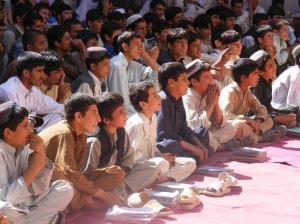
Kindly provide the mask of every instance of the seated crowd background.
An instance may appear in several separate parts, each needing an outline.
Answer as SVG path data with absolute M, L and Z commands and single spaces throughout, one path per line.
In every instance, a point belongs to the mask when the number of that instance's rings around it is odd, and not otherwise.
M 169 181 L 180 182 L 192 174 L 198 165 L 203 165 L 207 159 L 219 151 L 230 150 L 243 146 L 252 146 L 262 142 L 276 141 L 285 135 L 286 129 L 300 125 L 300 25 L 300 11 L 292 13 L 284 9 L 285 0 L 274 0 L 267 10 L 261 7 L 258 0 L 206 0 L 188 1 L 140 0 L 116 1 L 68 0 L 30 1 L 0 1 L 0 167 L 0 223 L 63 223 L 64 215 L 70 210 L 101 210 L 116 205 L 125 205 L 128 196 L 154 184 Z

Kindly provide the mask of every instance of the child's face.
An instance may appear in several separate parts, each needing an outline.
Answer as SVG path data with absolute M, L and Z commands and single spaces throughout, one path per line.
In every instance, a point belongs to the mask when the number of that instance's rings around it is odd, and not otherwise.
M 168 28 L 163 30 L 159 33 L 155 33 L 157 34 L 155 35 L 157 39 L 159 39 L 162 43 L 166 43 L 166 39 L 168 32 L 172 29 Z
M 224 22 L 224 26 L 229 30 L 233 30 L 234 28 L 235 23 L 236 19 L 236 17 L 228 17 L 230 18 L 226 18 Z
M 96 64 L 93 64 L 95 65 L 90 67 L 92 67 L 92 71 L 94 75 L 95 74 L 97 78 L 106 78 L 108 75 L 110 71 L 110 59 L 108 58 L 103 59 L 105 60 L 100 61 Z
M 127 45 L 127 48 L 126 53 L 131 57 L 134 59 L 139 59 L 141 55 L 142 49 L 143 47 L 142 42 L 140 38 L 133 38 L 130 43 L 130 45 Z
M 161 98 L 157 92 L 155 88 L 151 87 L 148 91 L 148 96 L 149 94 L 148 101 L 146 104 L 145 110 L 146 109 L 148 110 L 151 111 L 151 113 L 153 113 L 160 110 L 161 108 Z
M 286 41 L 287 40 L 289 36 L 288 31 L 288 27 L 290 26 L 286 25 L 282 25 L 278 31 L 277 33 L 280 38 L 282 41 Z
M 199 91 L 200 89 L 202 93 L 208 92 L 207 91 L 209 87 L 212 83 L 212 76 L 210 72 L 211 71 L 204 71 L 199 78 Z
M 86 44 L 86 49 L 90 47 L 97 47 L 98 45 L 98 39 L 96 39 L 92 38 L 88 40 Z
M 123 106 L 119 106 L 116 110 L 115 109 L 112 114 L 112 118 L 113 119 L 109 120 L 109 125 L 113 127 L 118 128 L 125 127 L 126 123 L 127 115 L 125 107 L 122 105 Z
M 30 125 L 30 121 L 29 123 L 28 117 L 25 117 L 22 122 L 20 122 L 17 126 L 16 130 L 14 131 L 12 131 L 12 138 L 14 142 L 13 141 L 12 146 L 17 147 L 23 146 L 29 143 L 30 137 L 30 136 L 33 132 L 33 128 Z
M 97 106 L 94 104 L 89 107 L 89 109 L 84 113 L 85 114 L 80 116 L 80 123 L 81 129 L 85 132 L 93 133 L 98 125 L 98 124 L 101 120 L 100 116 L 99 115 Z
M 45 78 L 45 82 L 50 84 L 53 85 L 60 85 L 63 80 L 65 76 L 65 74 L 63 69 L 62 67 L 55 70 L 51 71 L 49 77 L 48 75 L 44 76 L 47 78 Z
M 37 35 L 35 38 L 35 40 L 33 44 L 30 44 L 30 49 L 28 49 L 36 52 L 40 52 L 46 50 L 47 48 L 46 38 L 45 35 Z
M 135 27 L 134 32 L 138 33 L 142 36 L 142 40 L 143 42 L 147 33 L 147 25 L 145 21 L 143 22 L 137 23 Z
M 240 55 L 242 50 L 242 44 L 241 39 L 237 41 L 238 42 L 232 43 L 230 45 L 231 49 L 231 53 L 234 55 Z
M 217 26 L 218 24 L 219 26 L 219 15 L 213 15 L 210 17 L 212 22 L 213 27 Z
M 209 24 L 208 28 L 196 28 L 197 33 L 202 37 L 207 39 L 210 38 L 211 32 L 211 25 Z
M 23 77 L 26 77 L 27 81 L 32 85 L 35 86 L 40 87 L 45 79 L 45 75 L 43 69 L 44 71 L 45 66 L 40 66 L 35 68 L 33 68 L 30 73 L 28 70 L 24 70 L 23 73 Z M 27 73 L 27 77 L 26 75 Z
M 177 80 L 177 81 L 170 79 L 171 81 L 170 83 L 173 89 L 176 96 L 180 97 L 187 94 L 187 91 L 190 83 L 187 76 L 187 73 L 183 73 L 181 74 L 180 74 Z
M 197 59 L 200 58 L 201 54 L 201 43 L 200 39 L 196 39 L 195 41 L 188 46 L 188 54 L 187 52 L 188 56 L 189 56 L 193 59 Z
M 179 39 L 175 40 L 174 44 L 171 47 L 172 54 L 178 57 L 182 57 L 186 56 L 188 46 L 188 42 L 187 39 L 183 38 L 184 39 Z
M 258 41 L 259 43 L 262 47 L 264 49 L 269 46 L 269 45 L 274 44 L 274 33 L 272 32 L 267 32 L 263 38 L 258 38 Z
M 254 87 L 256 86 L 259 79 L 258 71 L 256 68 L 254 71 L 250 73 L 248 77 L 245 77 L 244 75 L 244 85 L 245 83 L 248 87 L 252 87 L 250 86 Z
M 276 73 L 277 67 L 273 59 L 269 58 L 271 59 L 268 59 L 265 65 L 265 71 L 263 72 L 264 76 L 266 79 L 270 79 L 276 76 Z

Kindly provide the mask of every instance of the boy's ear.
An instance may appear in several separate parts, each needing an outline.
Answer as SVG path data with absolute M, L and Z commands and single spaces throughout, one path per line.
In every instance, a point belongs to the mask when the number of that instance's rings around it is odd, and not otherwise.
M 146 104 L 146 102 L 142 101 L 141 102 L 140 100 L 139 105 L 143 110 L 145 108 Z
M 128 49 L 128 45 L 125 43 L 124 42 L 121 46 L 123 50 L 123 51 L 127 51 Z
M 80 122 L 83 116 L 82 116 L 81 112 L 77 111 L 79 112 L 75 112 L 74 116 L 74 120 L 78 122 Z
M 110 38 L 108 34 L 105 34 L 104 37 L 107 42 Z
M 168 85 L 171 87 L 175 86 L 174 85 L 175 80 L 171 79 L 168 79 Z
M 25 69 L 22 71 L 22 76 L 25 77 L 29 77 L 30 73 L 29 70 Z
M 8 139 L 10 139 L 12 136 L 12 132 L 9 128 L 5 128 L 3 132 L 3 136 Z
M 246 80 L 247 79 L 246 75 L 242 75 L 240 79 L 242 81 Z
M 90 70 L 93 71 L 95 70 L 96 65 L 93 63 L 91 63 L 90 66 Z
M 190 81 L 190 82 L 193 86 L 198 84 L 199 82 L 200 81 L 194 78 L 193 77 Z
M 60 42 L 56 41 L 54 41 L 54 43 L 55 47 L 59 47 L 60 46 Z
M 167 43 L 167 46 L 169 50 L 172 50 L 173 47 L 171 43 Z
M 260 37 L 257 38 L 258 43 L 262 43 L 262 38 Z
M 103 118 L 102 120 L 101 118 L 101 122 L 103 122 L 105 124 L 109 124 L 110 122 L 111 121 L 107 118 Z

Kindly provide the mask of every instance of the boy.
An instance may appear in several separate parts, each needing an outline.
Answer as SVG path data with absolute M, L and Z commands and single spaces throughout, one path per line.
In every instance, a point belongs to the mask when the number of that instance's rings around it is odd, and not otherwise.
M 172 145 L 168 145 L 168 141 L 164 141 L 157 144 L 156 140 L 157 134 L 157 119 L 154 112 L 161 110 L 161 99 L 152 83 L 145 81 L 135 84 L 131 87 L 129 96 L 132 104 L 138 113 L 128 119 L 126 126 L 126 130 L 129 136 L 130 141 L 136 153 L 136 161 L 142 161 L 149 160 L 155 163 L 160 172 L 160 177 L 158 178 L 158 182 L 168 179 L 172 179 L 179 182 L 185 179 L 195 170 L 196 166 L 195 160 L 191 158 L 177 157 L 168 152 L 159 153 L 158 147 L 161 151 L 165 146 L 165 148 Z
M 213 151 L 228 150 L 241 146 L 239 140 L 235 139 L 237 128 L 227 121 L 223 115 L 223 112 L 220 108 L 218 102 L 220 91 L 216 85 L 212 85 L 211 65 L 202 62 L 198 59 L 197 59 L 187 65 L 186 66 L 189 78 L 190 86 L 186 95 L 182 97 L 185 109 L 188 126 L 192 128 L 195 128 L 199 126 L 203 126 L 208 129 L 209 137 L 209 146 Z
M 208 150 L 203 144 L 208 146 L 208 134 L 205 128 L 198 128 L 193 130 L 187 125 L 185 112 L 182 100 L 182 96 L 187 93 L 189 82 L 185 67 L 179 63 L 174 62 L 163 64 L 159 72 L 160 82 L 162 89 L 159 94 L 162 99 L 162 109 L 157 112 L 157 124 L 158 122 L 157 131 L 158 135 L 157 140 L 159 142 L 167 140 L 172 141 L 180 149 L 179 152 L 172 151 L 169 147 L 167 151 L 174 155 L 190 157 L 196 160 L 197 164 L 204 162 L 208 156 Z M 202 144 L 199 139 L 204 143 Z
M 257 84 L 259 77 L 257 69 L 257 63 L 249 59 L 242 58 L 237 60 L 233 66 L 232 71 L 234 82 L 227 86 L 222 90 L 220 95 L 219 102 L 220 107 L 224 112 L 226 117 L 230 120 L 236 119 L 235 121 L 243 130 L 241 134 L 242 139 L 248 136 L 251 136 L 251 140 L 253 145 L 263 141 L 266 142 L 279 140 L 280 136 L 280 132 L 276 130 L 272 130 L 273 122 L 269 116 L 265 106 L 261 105 L 257 99 L 253 95 L 248 88 Z M 244 115 L 251 109 L 255 115 L 254 117 L 248 117 Z
M 293 113 L 285 114 L 280 113 L 280 111 L 273 108 L 271 104 L 272 96 L 272 79 L 276 73 L 276 65 L 273 58 L 264 51 L 260 50 L 255 53 L 249 58 L 254 61 L 258 64 L 258 69 L 260 77 L 258 82 L 256 86 L 252 90 L 253 94 L 255 95 L 262 105 L 264 105 L 273 119 L 274 122 L 283 124 L 288 127 L 294 127 L 296 124 L 296 114 Z
M 64 215 L 61 211 L 65 210 L 73 195 L 73 190 L 70 184 L 63 180 L 58 180 L 52 183 L 50 181 L 54 167 L 53 165 L 46 157 L 43 141 L 40 137 L 33 133 L 33 129 L 28 118 L 29 113 L 27 109 L 19 106 L 11 101 L 0 104 L 0 159 L 1 169 L 0 188 L 1 196 L 0 211 L 9 218 L 9 223 L 63 223 L 62 219 Z
M 110 58 L 108 54 L 106 49 L 101 47 L 91 47 L 87 49 L 87 57 L 85 60 L 88 70 L 87 74 L 82 75 L 77 78 L 72 84 L 72 92 L 82 92 L 94 97 L 98 97 L 101 93 L 107 91 L 106 84 L 105 86 L 104 80 L 108 75 L 110 71 Z
M 140 34 L 134 32 L 124 31 L 118 38 L 118 44 L 120 52 L 119 54 L 111 59 L 111 70 L 109 75 L 106 80 L 108 88 L 108 91 L 120 93 L 123 97 L 126 110 L 129 116 L 135 112 L 134 109 L 130 103 L 129 96 L 129 88 L 133 83 L 142 81 L 143 80 L 150 80 L 158 89 L 158 80 L 157 73 L 159 66 L 154 59 L 152 59 L 146 51 L 142 43 Z M 150 67 L 147 67 L 135 61 L 142 56 L 143 58 Z
M 58 103 L 53 99 L 45 95 L 38 89 L 42 84 L 45 78 L 45 75 L 43 71 L 45 67 L 45 61 L 41 54 L 31 51 L 25 51 L 18 57 L 17 61 L 18 65 L 17 70 L 17 77 L 12 77 L 0 86 L 0 102 L 3 102 L 11 100 L 21 106 L 25 107 L 29 111 L 31 115 L 43 115 L 44 122 L 43 126 L 39 127 L 39 130 L 42 130 L 55 124 L 63 119 L 64 114 L 63 105 Z
M 47 157 L 55 164 L 57 168 L 53 174 L 52 180 L 61 179 L 69 181 L 74 186 L 74 195 L 70 203 L 70 208 L 74 210 L 86 209 L 91 210 L 98 210 L 109 205 L 123 205 L 124 201 L 121 197 L 111 192 L 116 187 L 122 183 L 124 175 L 120 168 L 116 166 L 103 169 L 96 169 L 91 172 L 82 173 L 87 138 L 85 132 L 93 133 L 101 120 L 98 113 L 95 99 L 83 93 L 74 94 L 67 99 L 65 103 L 65 109 L 66 119 L 47 129 L 39 134 L 45 143 Z
M 127 134 L 125 130 L 126 120 L 126 111 L 124 106 L 124 102 L 120 94 L 107 92 L 100 95 L 97 99 L 97 105 L 100 116 L 102 120 L 96 133 L 89 137 L 87 146 L 88 152 L 87 161 L 85 169 L 85 172 L 92 172 L 96 169 L 118 164 L 121 166 L 125 174 L 124 183 L 123 188 L 120 189 L 125 197 L 130 193 L 140 192 L 145 187 L 154 183 L 158 176 L 158 172 L 154 163 L 149 161 L 138 161 Z
M 104 43 L 103 47 L 106 48 L 107 52 L 108 53 L 110 57 L 116 56 L 116 53 L 113 47 L 113 42 L 114 38 L 122 33 L 122 28 L 119 23 L 118 23 L 114 21 L 105 21 L 102 26 L 101 31 L 101 37 Z

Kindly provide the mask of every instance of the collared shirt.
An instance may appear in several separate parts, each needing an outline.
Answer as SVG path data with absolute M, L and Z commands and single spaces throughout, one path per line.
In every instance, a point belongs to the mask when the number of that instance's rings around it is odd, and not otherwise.
M 235 20 L 236 24 L 238 24 L 242 29 L 243 33 L 247 32 L 249 29 L 249 13 L 247 11 L 243 10 L 241 15 L 237 17 L 236 22 Z
M 276 80 L 273 85 L 272 89 L 272 99 L 271 104 L 274 108 L 279 109 L 287 104 L 293 104 L 299 106 L 300 106 L 300 69 L 298 65 L 296 65 L 289 68 L 280 75 Z
M 157 141 L 159 142 L 167 139 L 171 139 L 179 141 L 184 140 L 190 142 L 195 135 L 191 128 L 187 126 L 186 116 L 183 104 L 182 97 L 177 100 L 172 96 L 166 92 L 165 93 L 162 89 L 159 94 L 162 99 L 161 103 L 162 109 L 156 113 L 157 117 L 157 134 L 158 132 Z
M 280 37 L 276 34 L 274 34 L 274 46 L 276 47 L 277 53 L 275 57 L 275 59 L 278 65 L 282 65 L 286 63 L 288 58 L 289 53 L 283 49 L 287 48 L 287 45 L 285 41 L 281 41 Z
M 93 92 L 92 90 L 88 83 L 82 83 L 76 91 L 77 92 L 82 92 L 94 97 L 97 97 L 102 93 L 101 86 L 104 81 L 104 79 L 99 80 L 92 72 L 88 70 L 88 74 L 92 79 L 95 85 L 95 88 Z
M 195 127 L 203 126 L 208 129 L 212 126 L 211 122 L 206 113 L 205 109 L 207 105 L 207 95 L 203 96 L 202 96 L 192 88 L 189 88 L 187 93 L 186 95 L 182 97 L 185 110 L 187 119 L 188 126 L 192 128 L 197 128 Z M 222 128 L 226 122 L 226 120 L 223 116 L 223 121 L 221 125 Z M 214 123 L 213 121 L 213 125 L 217 125 Z
M 135 113 L 135 109 L 133 107 L 130 102 L 129 95 L 129 90 L 132 85 L 137 82 L 140 82 L 145 80 L 149 81 L 154 84 L 157 90 L 159 88 L 157 71 L 153 71 L 150 67 L 147 67 L 137 62 L 133 61 L 129 63 L 121 51 L 118 55 L 112 58 L 110 63 L 111 67 L 110 73 L 106 80 L 108 89 L 108 91 L 117 93 L 121 94 L 124 100 L 124 104 L 127 112 L 129 116 L 133 115 Z
M 0 102 L 12 101 L 20 106 L 24 107 L 28 110 L 30 115 L 44 115 L 53 114 L 51 115 L 57 114 L 61 115 L 62 120 L 64 116 L 64 108 L 63 104 L 60 104 L 50 97 L 44 94 L 34 85 L 30 90 L 26 88 L 18 77 L 12 77 L 0 86 Z M 44 119 L 44 126 L 51 120 L 52 116 L 47 116 L 49 120 Z
M 239 86 L 236 82 L 233 82 L 233 83 L 225 87 L 221 92 L 219 100 L 219 104 L 221 109 L 223 110 L 226 117 L 231 120 L 234 119 L 246 119 L 246 118 L 245 114 L 251 109 L 254 113 L 255 114 L 255 118 L 260 118 L 264 120 L 267 118 L 268 114 L 267 110 L 265 106 L 261 105 L 257 98 L 253 95 L 249 89 L 242 91 Z
M 143 161 L 155 157 L 155 152 L 158 151 L 157 146 L 156 148 L 157 142 L 156 143 L 157 131 L 157 119 L 155 114 L 154 113 L 151 119 L 150 119 L 140 112 L 134 115 L 127 120 L 126 125 L 126 130 L 128 134 L 131 143 L 136 152 L 136 160 L 139 161 Z
M 176 60 L 170 51 L 170 50 L 162 52 L 161 52 L 157 60 L 157 62 L 160 66 L 161 65 L 165 63 L 172 62 L 178 62 L 183 64 L 184 57 L 180 58 L 179 61 L 176 61 Z
M 1 172 L 0 179 L 0 200 L 9 202 L 20 209 L 20 212 L 29 213 L 28 207 L 35 205 L 37 201 L 35 200 L 41 200 L 38 196 L 48 191 L 53 169 L 53 164 L 47 159 L 45 168 L 40 171 L 34 179 L 30 186 L 27 187 L 23 176 L 28 167 L 28 159 L 29 155 L 34 152 L 27 145 L 23 147 L 15 148 L 0 139 L 0 168 Z
M 58 90 L 59 86 L 57 85 L 53 85 L 49 90 L 48 87 L 46 85 L 42 84 L 40 88 L 41 92 L 55 100 L 57 100 L 58 94 Z

